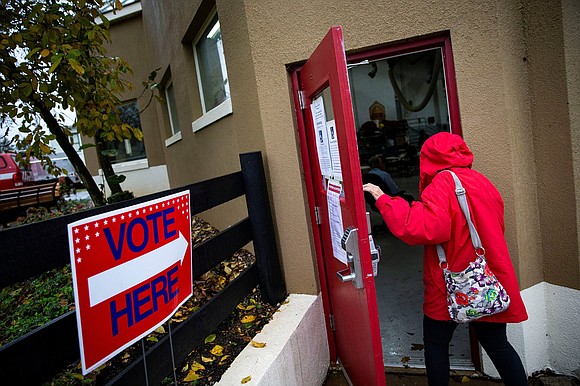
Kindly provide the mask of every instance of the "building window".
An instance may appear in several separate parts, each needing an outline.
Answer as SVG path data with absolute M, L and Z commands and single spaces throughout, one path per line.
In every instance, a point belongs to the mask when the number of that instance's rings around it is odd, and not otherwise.
M 203 115 L 199 120 L 193 123 L 193 127 L 194 131 L 198 130 L 232 112 L 229 85 L 222 40 L 221 29 L 217 13 L 213 13 L 206 27 L 202 29 L 202 32 L 195 41 L 193 45 L 195 62 L 201 102 Z
M 177 108 L 172 80 L 170 79 L 167 84 L 165 88 L 165 95 L 168 112 L 171 130 L 172 136 L 180 132 L 180 128 L 178 119 Z
M 112 164 L 137 160 L 146 158 L 144 140 L 140 141 L 133 137 L 130 139 L 125 139 L 121 141 L 104 142 L 104 147 L 108 150 L 116 150 L 110 153 Z M 138 106 L 136 100 L 117 107 L 118 109 L 121 121 L 141 130 L 142 130 Z

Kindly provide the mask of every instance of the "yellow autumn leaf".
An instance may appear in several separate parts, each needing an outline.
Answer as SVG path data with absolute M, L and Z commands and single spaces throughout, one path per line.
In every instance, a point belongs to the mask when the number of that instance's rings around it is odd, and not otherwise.
M 189 364 L 186 363 L 185 365 L 181 370 L 181 372 L 184 372 L 188 370 L 189 368 Z
M 222 365 L 226 360 L 226 359 L 230 357 L 229 355 L 226 355 L 222 357 L 219 362 L 219 365 Z
M 147 341 L 157 343 L 158 341 L 158 340 L 155 336 L 151 336 L 147 338 Z
M 214 341 L 215 341 L 216 337 L 216 335 L 215 334 L 211 334 L 209 335 L 205 338 L 204 343 L 210 343 Z
M 122 359 L 126 359 L 130 358 L 130 354 L 128 352 L 124 354 L 121 358 Z
M 45 49 L 42 50 L 40 54 L 42 56 L 40 57 L 45 57 L 49 55 L 50 54 L 50 50 L 49 50 L 45 48 Z
M 185 382 L 192 382 L 194 381 L 202 378 L 203 377 L 195 372 L 196 371 L 190 370 L 186 377 L 182 380 Z
M 158 333 L 162 334 L 166 332 L 163 326 L 161 326 L 156 329 L 155 330 L 156 333 Z
M 202 362 L 209 363 L 209 362 L 213 362 L 214 358 L 209 358 L 202 356 L 201 357 Z
M 248 377 L 244 377 L 241 381 L 241 384 L 245 384 L 247 383 L 251 380 L 251 376 L 246 376 Z
M 77 74 L 82 75 L 85 73 L 85 70 L 83 66 L 79 64 L 76 60 L 72 59 L 68 59 L 68 62 L 70 66 L 74 69 Z
M 206 370 L 205 369 L 205 367 L 203 365 L 196 361 L 194 361 L 191 365 L 191 369 L 190 371 Z
M 40 143 L 39 146 L 42 152 L 46 154 L 49 154 L 51 151 L 50 147 L 47 145 L 43 143 Z
M 218 356 L 222 356 L 223 354 L 223 347 L 219 345 L 216 345 L 210 352 L 214 355 Z
M 466 376 L 463 376 L 461 382 L 464 383 L 470 382 L 470 378 Z
M 251 315 L 247 315 L 243 317 L 242 316 L 241 322 L 244 323 L 249 323 L 253 322 L 256 318 L 255 316 Z
M 257 348 L 262 348 L 266 346 L 266 343 L 256 342 L 252 340 L 252 341 L 249 343 L 253 346 Z

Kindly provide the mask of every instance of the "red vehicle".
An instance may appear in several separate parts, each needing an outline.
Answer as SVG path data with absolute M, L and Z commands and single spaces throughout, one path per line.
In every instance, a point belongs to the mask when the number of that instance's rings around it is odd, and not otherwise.
M 18 164 L 15 160 L 15 154 L 7 153 L 0 153 L 0 190 L 10 189 L 15 188 L 21 187 L 25 185 L 24 176 L 23 172 L 20 168 Z

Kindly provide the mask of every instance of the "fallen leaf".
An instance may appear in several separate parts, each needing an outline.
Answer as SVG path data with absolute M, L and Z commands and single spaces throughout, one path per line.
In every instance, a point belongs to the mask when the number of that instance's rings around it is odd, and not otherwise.
M 190 371 L 187 375 L 183 380 L 185 382 L 192 382 L 196 380 L 198 380 L 202 378 L 203 377 L 195 372 L 196 371 L 191 370 Z
M 201 357 L 202 362 L 209 363 L 209 362 L 213 362 L 214 360 L 214 358 L 210 358 L 202 356 Z
M 223 354 L 223 347 L 219 345 L 215 345 L 213 349 L 210 352 L 214 355 L 218 356 L 222 356 Z
M 189 364 L 186 363 L 185 365 L 181 370 L 181 372 L 184 372 L 188 370 L 189 368 Z
M 194 361 L 191 365 L 191 369 L 190 371 L 206 370 L 205 369 L 205 367 L 201 364 L 196 361 Z
M 245 384 L 247 383 L 251 380 L 251 376 L 246 376 L 248 377 L 244 377 L 241 381 L 241 384 Z
M 224 272 L 228 275 L 230 275 L 232 271 L 232 269 L 227 266 L 224 266 Z
M 219 365 L 222 365 L 226 360 L 226 359 L 230 357 L 229 355 L 226 355 L 222 357 L 219 362 Z
M 166 333 L 166 332 L 163 326 L 158 327 L 156 330 L 155 328 L 155 332 L 161 334 Z
M 254 315 L 247 315 L 241 318 L 241 322 L 245 324 L 245 323 L 249 323 L 253 322 L 256 318 Z
M 256 342 L 252 340 L 252 341 L 249 343 L 253 346 L 257 348 L 262 348 L 266 346 L 266 343 L 264 343 Z
M 461 382 L 464 383 L 470 382 L 470 378 L 466 376 L 463 376 Z
M 151 336 L 147 338 L 147 341 L 152 342 L 153 342 L 157 343 L 158 341 L 158 340 L 155 336 Z
M 121 358 L 122 359 L 127 359 L 131 356 L 130 355 L 128 352 L 124 354 Z
M 214 341 L 215 341 L 216 337 L 216 335 L 215 334 L 211 334 L 209 335 L 205 338 L 204 343 L 210 343 Z

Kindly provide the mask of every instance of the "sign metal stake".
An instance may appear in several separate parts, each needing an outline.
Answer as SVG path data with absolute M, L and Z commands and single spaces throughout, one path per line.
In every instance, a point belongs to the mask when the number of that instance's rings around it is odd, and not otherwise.
M 172 363 L 174 382 L 175 386 L 177 386 L 176 366 L 175 364 L 174 351 L 172 340 L 172 334 L 170 320 L 167 321 L 168 327 L 169 338 L 170 346 Z
M 144 340 L 142 337 L 141 342 L 142 350 L 142 354 L 144 366 L 145 376 L 146 386 L 149 386 L 148 374 L 148 370 L 146 360 L 145 349 Z

